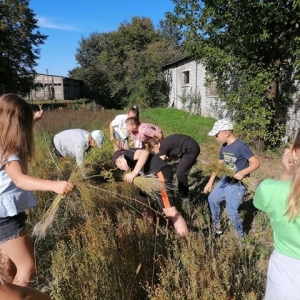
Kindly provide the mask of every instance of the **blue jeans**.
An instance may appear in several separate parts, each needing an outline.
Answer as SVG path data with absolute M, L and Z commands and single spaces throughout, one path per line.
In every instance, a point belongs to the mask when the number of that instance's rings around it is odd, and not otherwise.
M 243 237 L 243 229 L 242 222 L 239 216 L 238 211 L 239 206 L 241 203 L 244 195 L 246 191 L 246 187 L 240 182 L 233 181 L 231 178 L 223 177 L 216 186 L 213 190 L 208 197 L 208 201 L 209 203 L 212 216 L 212 220 L 215 227 L 220 227 L 220 204 L 224 199 L 226 202 L 226 208 L 227 216 L 236 232 L 238 233 L 239 237 Z

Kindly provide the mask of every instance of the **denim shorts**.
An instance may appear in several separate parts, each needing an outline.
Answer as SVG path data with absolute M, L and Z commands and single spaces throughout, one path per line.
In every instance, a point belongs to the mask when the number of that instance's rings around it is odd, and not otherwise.
M 8 217 L 0 218 L 0 244 L 5 242 L 8 240 L 18 237 L 21 231 L 26 227 L 26 223 L 25 222 L 27 218 L 27 216 L 25 212 L 23 212 L 11 217 Z

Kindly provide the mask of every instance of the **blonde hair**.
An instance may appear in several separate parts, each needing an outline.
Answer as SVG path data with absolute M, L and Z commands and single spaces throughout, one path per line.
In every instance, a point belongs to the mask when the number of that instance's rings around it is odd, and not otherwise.
M 3 285 L 6 280 L 8 279 L 7 276 L 7 275 L 1 267 L 0 268 L 0 285 Z
M 286 210 L 285 212 L 290 220 L 294 220 L 299 214 L 300 210 L 300 165 L 299 163 L 295 163 L 296 168 L 291 181 L 292 181 L 291 188 L 290 192 L 287 199 L 287 205 Z M 292 147 L 292 150 L 297 151 L 295 150 L 300 150 L 300 130 L 299 130 L 296 136 L 295 141 Z
M 28 161 L 33 157 L 34 153 L 33 123 L 33 113 L 31 107 L 25 100 L 14 94 L 3 94 L 0 98 L 0 149 L 1 163 L 11 155 L 17 155 L 21 158 L 21 163 L 24 172 L 27 172 Z

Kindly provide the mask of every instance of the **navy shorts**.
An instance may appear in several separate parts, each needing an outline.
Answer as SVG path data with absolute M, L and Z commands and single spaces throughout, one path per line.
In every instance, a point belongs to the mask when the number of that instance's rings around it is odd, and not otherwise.
M 23 212 L 14 216 L 8 217 L 0 218 L 0 244 L 5 242 L 8 240 L 18 237 L 20 233 L 26 226 L 26 222 L 27 216 L 25 212 Z

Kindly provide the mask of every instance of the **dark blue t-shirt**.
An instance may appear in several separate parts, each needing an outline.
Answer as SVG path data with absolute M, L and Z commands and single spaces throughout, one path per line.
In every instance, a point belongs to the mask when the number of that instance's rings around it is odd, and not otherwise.
M 233 143 L 229 145 L 225 144 L 221 146 L 219 154 L 219 158 L 220 160 L 224 160 L 224 162 L 229 169 L 236 173 L 248 167 L 249 163 L 248 159 L 254 156 L 253 152 L 250 149 L 245 143 L 238 139 L 236 139 Z

